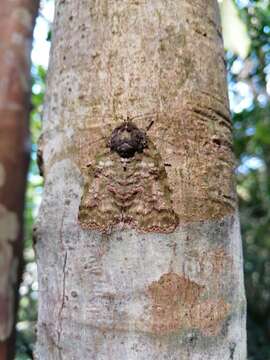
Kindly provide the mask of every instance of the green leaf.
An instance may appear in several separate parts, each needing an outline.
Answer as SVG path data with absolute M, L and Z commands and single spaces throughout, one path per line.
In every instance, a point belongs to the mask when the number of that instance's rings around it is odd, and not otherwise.
M 249 52 L 251 43 L 246 26 L 240 17 L 237 8 L 232 0 L 220 0 L 220 6 L 222 23 L 224 42 L 224 46 L 226 50 L 229 50 L 243 58 L 246 58 Z

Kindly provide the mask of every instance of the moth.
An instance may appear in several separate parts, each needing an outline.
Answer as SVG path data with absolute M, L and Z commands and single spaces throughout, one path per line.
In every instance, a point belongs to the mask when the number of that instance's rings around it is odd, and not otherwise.
M 114 129 L 104 145 L 97 153 L 94 160 L 87 167 L 84 189 L 79 210 L 78 220 L 83 229 L 94 230 L 109 234 L 114 228 L 129 229 L 133 228 L 140 232 L 152 232 L 169 233 L 174 231 L 178 224 L 178 217 L 173 209 L 171 197 L 171 191 L 168 184 L 167 174 L 160 155 L 148 136 L 146 131 L 137 127 L 131 120 L 127 119 Z

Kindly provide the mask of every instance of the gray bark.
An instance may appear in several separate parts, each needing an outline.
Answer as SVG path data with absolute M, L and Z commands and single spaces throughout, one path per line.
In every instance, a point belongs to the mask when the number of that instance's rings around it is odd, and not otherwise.
M 63 1 L 56 1 L 56 10 L 41 147 L 43 151 L 45 188 L 37 226 L 37 253 L 39 284 L 39 309 L 37 359 L 120 359 L 246 360 L 245 301 L 243 282 L 241 242 L 233 174 L 234 160 L 231 148 L 231 127 L 226 85 L 226 75 L 217 1 L 185 0 Z M 112 131 L 130 117 L 137 128 L 146 133 L 147 146 L 128 160 L 122 158 L 108 147 Z

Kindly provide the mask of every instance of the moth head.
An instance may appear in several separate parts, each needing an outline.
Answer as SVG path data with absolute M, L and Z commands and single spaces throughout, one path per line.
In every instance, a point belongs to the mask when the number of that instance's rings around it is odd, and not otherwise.
M 119 126 L 113 130 L 109 143 L 111 151 L 117 152 L 120 157 L 125 158 L 130 158 L 134 156 L 136 152 L 141 153 L 147 145 L 147 139 L 146 135 L 144 131 L 139 129 L 136 125 L 129 121 L 123 123 Z

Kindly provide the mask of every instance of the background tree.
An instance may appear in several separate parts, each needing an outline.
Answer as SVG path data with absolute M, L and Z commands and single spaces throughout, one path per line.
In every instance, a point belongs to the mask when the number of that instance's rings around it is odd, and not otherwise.
M 115 6 L 91 1 L 81 3 L 79 9 L 73 1 L 57 2 L 53 45 L 43 134 L 45 189 L 40 215 L 37 247 L 40 291 L 38 356 L 43 359 L 79 358 L 93 356 L 123 359 L 140 356 L 147 358 L 170 356 L 245 359 L 245 302 L 242 285 L 240 240 L 232 178 L 233 160 L 231 149 L 231 130 L 226 91 L 223 51 L 217 6 L 215 2 L 190 4 L 186 1 L 171 2 L 169 6 L 157 0 L 149 7 L 137 2 Z M 150 216 L 145 224 L 138 198 L 132 199 L 130 212 L 122 213 L 123 218 L 133 222 L 133 226 L 146 231 L 143 235 L 133 229 L 119 229 L 108 235 L 99 233 L 112 221 L 110 211 L 118 214 L 119 208 L 112 206 L 110 194 L 105 191 L 112 185 L 117 200 L 125 206 L 125 198 L 122 194 L 121 181 L 125 181 L 117 152 L 111 153 L 105 146 L 114 128 L 130 116 L 143 115 L 134 119 L 136 126 L 147 130 L 148 148 L 130 160 L 131 167 L 138 160 L 139 168 L 127 168 L 144 189 L 150 190 L 154 204 L 148 198 L 149 191 L 140 193 Z M 93 205 L 93 199 L 88 198 L 87 185 L 93 194 L 91 171 L 96 174 L 96 186 L 104 186 L 106 199 L 97 190 L 97 198 L 105 206 Z M 180 218 L 180 225 L 174 233 L 171 219 Z M 82 225 L 96 230 L 82 230 L 78 222 L 78 214 Z M 151 233 L 169 230 L 168 225 L 172 226 L 168 234 Z M 147 164 L 153 164 L 155 175 L 148 169 Z M 153 183 L 142 180 L 145 173 Z M 142 163 L 146 164 L 145 172 L 139 169 Z M 80 198 L 84 191 L 84 196 L 79 213 Z M 113 184 L 105 182 L 108 175 Z M 103 164 L 109 164 L 109 174 Z
M 0 340 L 0 359 L 13 359 L 15 347 L 15 322 L 18 296 L 17 291 L 21 277 L 22 265 L 23 214 L 26 179 L 29 157 L 28 119 L 30 108 L 30 54 L 33 26 L 38 7 L 38 1 L 29 0 L 2 1 L 0 11 L 0 61 L 1 65 L 0 72 L 1 85 L 0 90 L 0 218 Z
M 16 341 L 16 360 L 28 360 L 33 357 L 33 349 L 35 341 L 35 325 L 37 317 L 37 279 L 35 258 L 33 249 L 32 236 L 33 223 L 36 217 L 41 198 L 43 183 L 43 179 L 39 174 L 37 163 L 37 141 L 40 135 L 41 125 L 41 117 L 45 86 L 45 78 L 49 52 L 50 42 L 50 33 L 51 23 L 53 16 L 54 0 L 41 0 L 34 33 L 33 48 L 31 56 L 32 64 L 31 72 L 32 80 L 32 89 L 30 121 L 31 138 L 32 142 L 30 163 L 26 196 L 24 217 L 25 221 L 24 262 L 25 261 L 24 271 L 19 293 L 20 297 L 18 316 L 16 328 L 17 332 Z

